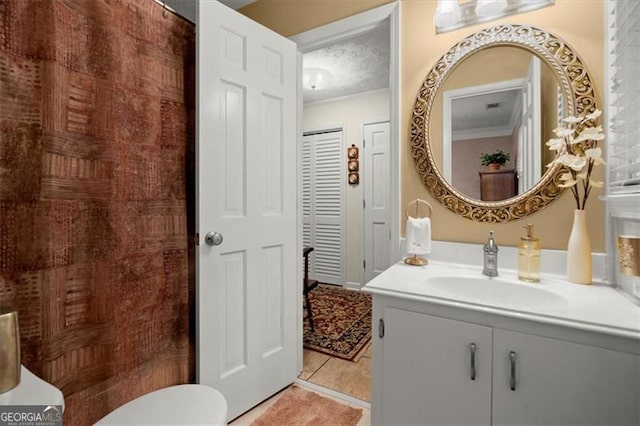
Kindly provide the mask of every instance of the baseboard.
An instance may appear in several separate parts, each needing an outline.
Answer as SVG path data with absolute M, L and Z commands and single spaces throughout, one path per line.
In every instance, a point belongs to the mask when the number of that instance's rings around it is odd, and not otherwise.
M 294 382 L 294 383 L 300 386 L 317 392 L 322 393 L 350 404 L 364 408 L 369 409 L 371 408 L 371 404 L 367 402 L 351 396 L 347 395 L 326 387 L 310 382 L 303 380 L 297 377 Z
M 350 289 L 359 290 L 362 288 L 362 284 L 357 282 L 346 282 L 344 286 L 346 288 Z

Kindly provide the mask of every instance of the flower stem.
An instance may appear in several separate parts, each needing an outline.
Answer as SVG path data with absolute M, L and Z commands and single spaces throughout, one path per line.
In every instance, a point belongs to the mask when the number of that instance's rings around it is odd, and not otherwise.
M 594 161 L 590 159 L 588 163 L 588 166 L 586 178 L 584 181 L 583 185 L 584 191 L 584 196 L 582 206 L 583 211 L 585 209 L 587 200 L 590 193 L 591 188 L 590 183 L 590 178 L 594 163 Z
M 577 184 L 574 184 L 571 188 L 576 204 L 576 208 L 580 210 L 580 199 Z M 576 180 L 577 173 L 574 170 L 570 169 L 570 172 L 574 181 Z

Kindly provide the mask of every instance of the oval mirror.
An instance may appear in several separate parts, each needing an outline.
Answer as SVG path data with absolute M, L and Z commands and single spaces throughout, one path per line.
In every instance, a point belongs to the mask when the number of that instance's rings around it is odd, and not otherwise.
M 411 126 L 412 155 L 423 181 L 434 197 L 451 210 L 472 220 L 487 222 L 504 222 L 521 218 L 540 209 L 554 200 L 561 192 L 558 183 L 561 167 L 545 168 L 556 153 L 548 150 L 545 144 L 563 117 L 592 111 L 596 108 L 594 91 L 587 70 L 576 53 L 562 40 L 538 28 L 516 25 L 500 25 L 471 35 L 457 44 L 440 59 L 428 74 L 419 91 L 413 111 Z
M 477 52 L 464 59 L 448 77 L 437 94 L 430 118 L 429 133 L 435 160 L 445 179 L 462 194 L 470 198 L 483 201 L 500 201 L 525 193 L 533 187 L 547 171 L 546 165 L 553 159 L 552 154 L 545 146 L 564 116 L 564 102 L 559 83 L 550 67 L 537 56 L 525 49 L 507 46 L 495 46 Z M 502 158 L 497 154 L 505 153 Z

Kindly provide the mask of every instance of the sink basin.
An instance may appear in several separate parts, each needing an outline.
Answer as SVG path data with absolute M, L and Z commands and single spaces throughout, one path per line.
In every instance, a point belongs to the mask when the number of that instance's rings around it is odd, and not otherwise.
M 563 305 L 568 302 L 563 297 L 545 289 L 536 287 L 536 284 L 517 283 L 496 278 L 491 279 L 480 277 L 449 277 L 434 277 L 426 280 L 426 284 L 441 297 L 486 305 L 516 305 L 520 307 Z

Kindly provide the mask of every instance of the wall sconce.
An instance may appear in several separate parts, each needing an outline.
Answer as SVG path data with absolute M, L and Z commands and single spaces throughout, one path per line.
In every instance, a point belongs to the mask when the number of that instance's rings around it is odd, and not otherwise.
M 442 33 L 451 31 L 471 25 L 486 22 L 503 17 L 530 11 L 553 5 L 556 0 L 474 0 L 459 4 L 458 0 L 438 0 L 438 4 L 436 10 L 433 20 L 436 27 L 436 33 Z
M 320 68 L 307 68 L 303 70 L 303 86 L 308 89 L 315 90 L 319 90 L 324 88 L 328 86 L 333 78 L 332 74 L 328 71 L 324 69 Z

